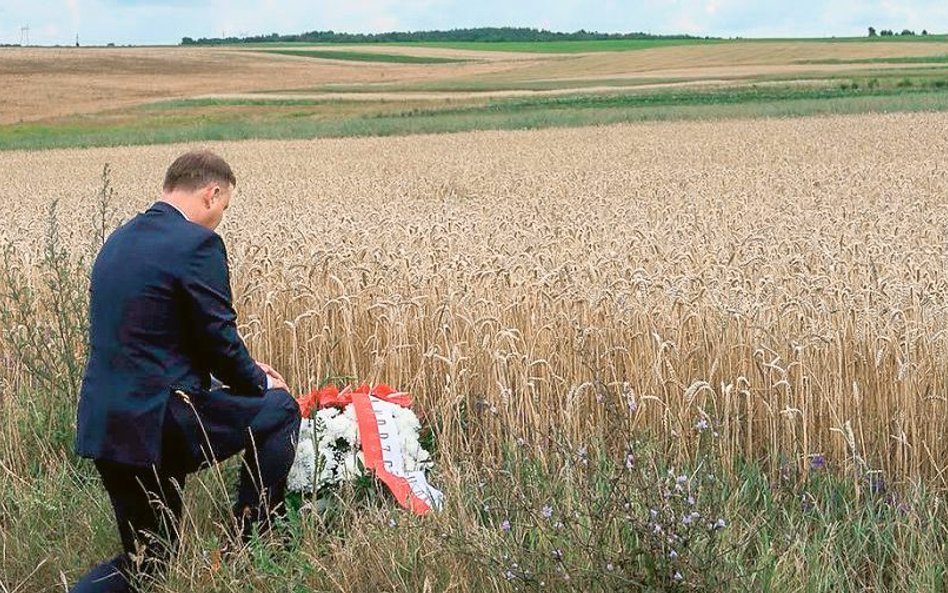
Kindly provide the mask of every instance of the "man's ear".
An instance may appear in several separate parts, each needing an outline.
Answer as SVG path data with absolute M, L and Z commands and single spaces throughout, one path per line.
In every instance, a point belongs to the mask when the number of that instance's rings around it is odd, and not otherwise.
M 216 196 L 220 193 L 220 189 L 219 185 L 215 184 L 210 184 L 204 188 L 202 192 L 202 201 L 207 209 L 210 209 Z

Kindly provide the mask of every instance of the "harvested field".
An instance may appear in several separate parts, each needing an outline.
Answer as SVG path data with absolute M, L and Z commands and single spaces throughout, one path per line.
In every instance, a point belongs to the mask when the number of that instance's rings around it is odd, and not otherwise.
M 420 82 L 468 73 L 494 70 L 498 67 L 487 62 L 442 65 L 386 64 L 321 60 L 217 48 L 158 47 L 154 48 L 0 48 L 0 101 L 4 106 L 0 116 L 0 124 L 47 119 L 67 115 L 90 113 L 137 105 L 161 99 L 184 98 L 218 92 L 247 92 L 337 83 Z
M 598 437 L 620 451 L 631 435 L 652 435 L 674 458 L 689 459 L 699 446 L 695 423 L 705 419 L 719 435 L 713 443 L 725 459 L 783 460 L 804 472 L 816 454 L 845 467 L 881 472 L 888 480 L 930 479 L 933 487 L 945 489 L 948 445 L 944 437 L 948 354 L 948 266 L 946 257 L 948 114 L 896 114 L 807 119 L 653 124 L 525 132 L 494 132 L 406 138 L 234 143 L 213 146 L 236 165 L 239 191 L 224 225 L 243 330 L 254 354 L 283 370 L 296 390 L 306 390 L 327 374 L 389 382 L 411 391 L 442 426 L 439 447 L 445 476 L 463 471 L 458 460 L 496 461 L 509 438 L 533 443 L 550 433 L 576 445 Z M 60 223 L 74 254 L 85 244 L 102 165 L 110 162 L 122 217 L 144 208 L 156 198 L 163 169 L 184 146 L 1 153 L 0 238 L 12 241 L 20 271 L 34 275 L 46 225 L 41 211 L 58 198 Z M 18 464 L 13 445 L 4 441 L 4 458 Z
M 849 63 L 845 61 L 938 56 L 948 54 L 948 42 L 793 42 L 763 41 L 672 46 L 628 51 L 567 54 L 490 51 L 490 44 L 484 44 L 484 51 L 408 46 L 338 45 L 331 50 L 465 60 L 462 64 L 399 64 L 318 59 L 265 53 L 263 47 L 44 48 L 0 48 L 0 125 L 37 121 L 123 109 L 162 100 L 261 92 L 275 93 L 331 85 L 392 85 L 407 87 L 438 83 L 446 87 L 478 85 L 485 89 L 476 97 L 491 98 L 492 84 L 502 88 L 513 83 L 567 81 L 575 93 L 596 91 L 602 78 L 643 82 L 672 79 L 679 82 L 714 80 L 753 80 L 764 77 L 805 78 L 884 70 L 895 71 L 913 66 L 912 62 L 899 64 Z M 293 50 L 329 51 L 328 47 L 298 45 Z M 820 64 L 804 63 L 837 59 L 842 63 Z M 469 93 L 456 95 L 458 99 L 471 98 Z M 938 70 L 939 65 L 920 64 Z M 588 85 L 574 84 L 587 79 Z
M 800 62 L 824 59 L 851 60 L 879 58 L 936 56 L 948 54 L 948 42 L 918 43 L 840 43 L 818 42 L 775 42 L 748 42 L 705 45 L 688 45 L 620 52 L 559 56 L 557 60 L 525 62 L 515 70 L 486 74 L 483 78 L 505 80 L 512 76 L 520 80 L 537 80 L 579 78 L 634 77 L 747 77 L 771 74 L 796 75 L 803 73 L 823 74 L 862 69 L 867 65 L 833 64 L 826 68 Z

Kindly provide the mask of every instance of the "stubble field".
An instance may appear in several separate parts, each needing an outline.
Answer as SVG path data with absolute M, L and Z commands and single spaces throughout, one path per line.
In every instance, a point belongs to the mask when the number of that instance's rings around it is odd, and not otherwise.
M 329 376 L 386 382 L 412 392 L 437 436 L 435 483 L 450 497 L 446 513 L 427 522 L 412 523 L 388 506 L 353 507 L 334 527 L 304 516 L 302 545 L 289 562 L 248 556 L 242 566 L 215 572 L 206 559 L 215 517 L 214 478 L 191 490 L 188 537 L 168 588 L 287 590 L 287 582 L 323 590 L 505 590 L 528 589 L 625 590 L 632 586 L 690 589 L 935 590 L 944 586 L 945 521 L 948 330 L 947 170 L 948 115 L 927 113 L 693 123 L 668 123 L 522 132 L 496 132 L 400 138 L 211 144 L 236 167 L 239 190 L 223 226 L 241 326 L 253 354 L 280 369 L 299 393 Z M 84 294 L 80 279 L 49 300 L 57 269 L 94 249 L 96 229 L 143 210 L 157 197 L 162 171 L 184 145 L 153 147 L 0 153 L 0 239 L 7 243 L 0 399 L 0 510 L 4 511 L 0 586 L 36 590 L 73 579 L 116 545 L 104 495 L 68 451 L 75 403 L 75 369 L 52 355 L 61 346 L 82 359 L 82 327 L 63 336 L 63 309 Z M 654 537 L 656 504 L 675 521 L 674 490 L 662 481 L 681 472 L 689 492 L 705 492 L 702 520 L 725 521 L 723 534 L 691 533 L 690 545 Z M 101 169 L 110 163 L 115 210 L 97 211 Z M 615 459 L 652 477 L 628 484 L 607 463 Z M 56 198 L 61 244 L 51 251 L 47 206 Z M 12 287 L 32 287 L 35 306 L 24 313 Z M 561 518 L 555 525 L 535 513 L 547 505 Z M 39 363 L 54 374 L 49 384 L 30 370 Z M 827 571 L 814 575 L 807 566 L 826 561 Z

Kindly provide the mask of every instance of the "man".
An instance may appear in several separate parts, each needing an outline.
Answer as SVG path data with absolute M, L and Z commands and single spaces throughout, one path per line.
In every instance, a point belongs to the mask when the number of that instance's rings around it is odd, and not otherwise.
M 235 509 L 235 527 L 246 541 L 255 524 L 264 531 L 282 507 L 286 478 L 293 460 L 300 421 L 299 409 L 280 374 L 266 364 L 254 362 L 237 332 L 224 245 L 216 230 L 229 204 L 237 180 L 227 162 L 209 151 L 191 151 L 177 158 L 166 172 L 161 200 L 116 230 L 107 240 L 96 259 L 91 276 L 90 351 L 79 400 L 76 453 L 93 459 L 113 505 L 124 552 L 92 569 L 75 587 L 74 592 L 131 591 L 140 578 L 156 575 L 174 552 L 182 506 L 181 494 L 187 474 L 245 450 Z M 211 389 L 211 374 L 225 384 L 227 389 Z

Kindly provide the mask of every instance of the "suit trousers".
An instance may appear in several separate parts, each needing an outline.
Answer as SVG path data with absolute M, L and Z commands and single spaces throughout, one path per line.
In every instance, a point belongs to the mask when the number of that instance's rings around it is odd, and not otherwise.
M 71 589 L 75 593 L 116 593 L 136 590 L 136 584 L 160 577 L 177 546 L 178 526 L 182 511 L 182 495 L 187 475 L 244 451 L 234 512 L 236 530 L 246 542 L 256 524 L 261 532 L 269 529 L 272 519 L 282 514 L 286 479 L 294 458 L 300 423 L 299 407 L 285 390 L 269 390 L 262 396 L 240 396 L 221 389 L 194 395 L 175 392 L 170 397 L 162 431 L 162 455 L 159 465 L 141 468 L 97 459 L 95 464 L 110 498 L 118 526 L 123 552 L 93 568 Z

